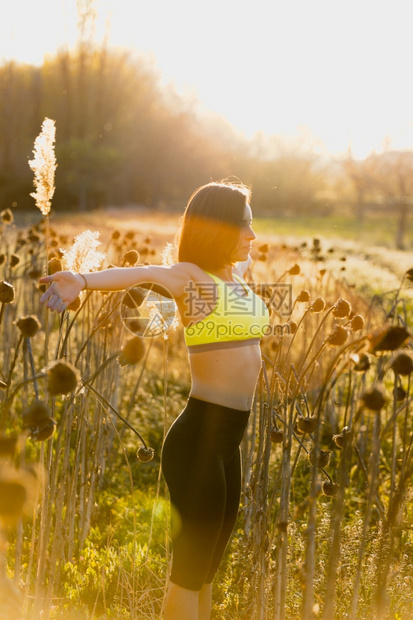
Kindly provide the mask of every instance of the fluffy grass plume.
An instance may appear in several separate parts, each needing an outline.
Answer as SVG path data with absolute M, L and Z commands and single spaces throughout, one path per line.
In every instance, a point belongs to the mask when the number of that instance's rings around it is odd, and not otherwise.
M 51 208 L 51 202 L 55 189 L 54 180 L 56 167 L 57 167 L 54 148 L 55 138 L 55 121 L 47 118 L 42 123 L 42 130 L 35 140 L 33 152 L 35 157 L 29 161 L 29 165 L 34 173 L 34 183 L 36 191 L 30 195 L 35 199 L 36 205 L 40 210 L 43 216 L 47 216 Z
M 64 268 L 78 273 L 83 272 L 90 272 L 98 269 L 105 257 L 105 254 L 95 250 L 102 243 L 98 240 L 100 232 L 94 231 L 86 230 L 75 237 L 73 245 L 67 250 L 63 250 L 63 260 Z

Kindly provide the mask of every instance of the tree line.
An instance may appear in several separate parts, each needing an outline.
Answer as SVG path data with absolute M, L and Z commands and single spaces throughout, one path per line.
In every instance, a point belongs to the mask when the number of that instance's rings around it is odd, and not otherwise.
M 405 225 L 413 190 L 413 153 L 387 153 L 372 156 L 361 162 L 348 157 L 339 162 L 327 162 L 310 149 L 287 146 L 279 137 L 257 135 L 250 140 L 239 134 L 222 118 L 212 116 L 199 119 L 194 102 L 185 101 L 170 87 L 161 86 L 157 72 L 147 59 L 122 51 L 81 41 L 74 50 L 61 50 L 45 59 L 41 67 L 5 62 L 0 68 L 0 202 L 2 208 L 15 204 L 24 209 L 32 207 L 33 182 L 28 162 L 32 154 L 33 143 L 45 116 L 57 121 L 56 154 L 58 165 L 53 208 L 85 210 L 107 205 L 142 204 L 152 207 L 182 205 L 194 188 L 206 182 L 234 176 L 253 187 L 255 208 L 258 213 L 291 215 L 309 212 L 326 213 L 343 200 L 354 204 L 360 212 L 365 205 L 387 203 L 400 211 L 401 231 Z

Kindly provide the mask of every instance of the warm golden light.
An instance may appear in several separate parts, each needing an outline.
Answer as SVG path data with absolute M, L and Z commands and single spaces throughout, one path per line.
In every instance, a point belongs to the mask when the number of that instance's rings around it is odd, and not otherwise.
M 129 0 L 96 0 L 92 5 L 96 12 L 93 30 L 95 40 L 101 42 L 106 35 L 110 45 L 128 47 L 153 57 L 166 82 L 174 82 L 180 93 L 199 100 L 203 109 L 222 115 L 235 127 L 250 136 L 259 131 L 294 138 L 297 143 L 316 143 L 318 139 L 330 153 L 343 154 L 351 145 L 354 156 L 364 157 L 374 150 L 381 150 L 386 140 L 392 148 L 413 148 L 412 92 L 410 87 L 408 62 L 412 55 L 412 38 L 410 32 L 409 3 L 397 0 L 391 4 L 366 1 L 333 2 L 326 0 L 278 2 L 274 1 L 212 0 L 206 5 L 188 0 L 136 3 Z M 16 0 L 7 7 L 7 18 L 0 22 L 0 58 L 42 64 L 44 53 L 54 53 L 58 47 L 75 45 L 77 34 L 76 0 Z

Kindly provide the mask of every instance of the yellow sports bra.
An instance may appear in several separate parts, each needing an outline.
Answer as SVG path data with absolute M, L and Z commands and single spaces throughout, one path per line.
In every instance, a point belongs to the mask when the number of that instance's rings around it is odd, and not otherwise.
M 233 274 L 243 289 L 240 295 L 239 286 L 235 288 L 213 274 L 205 272 L 213 279 L 217 288 L 217 296 L 215 297 L 215 285 L 211 283 L 210 296 L 203 295 L 201 299 L 195 287 L 188 291 L 187 304 L 188 312 L 195 318 L 197 313 L 204 315 L 213 299 L 214 306 L 211 312 L 201 319 L 184 328 L 184 335 L 186 343 L 190 352 L 199 352 L 217 348 L 223 348 L 247 345 L 256 342 L 269 333 L 269 311 L 262 298 L 255 294 L 242 278 Z M 206 291 L 208 284 L 204 284 L 202 289 Z

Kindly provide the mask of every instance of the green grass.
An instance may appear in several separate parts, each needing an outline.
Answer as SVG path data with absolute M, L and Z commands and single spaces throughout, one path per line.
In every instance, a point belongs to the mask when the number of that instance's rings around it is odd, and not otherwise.
M 289 217 L 282 217 L 278 216 L 262 218 L 258 217 L 254 218 L 254 228 L 257 234 L 266 234 L 290 237 L 316 237 L 321 236 L 327 239 L 344 239 L 366 243 L 368 245 L 382 245 L 388 247 L 395 247 L 395 241 L 397 226 L 397 216 L 380 214 L 374 215 L 366 215 L 363 222 L 351 214 L 324 216 L 308 214 Z M 411 217 L 405 232 L 405 243 L 406 249 L 413 250 L 413 217 Z

